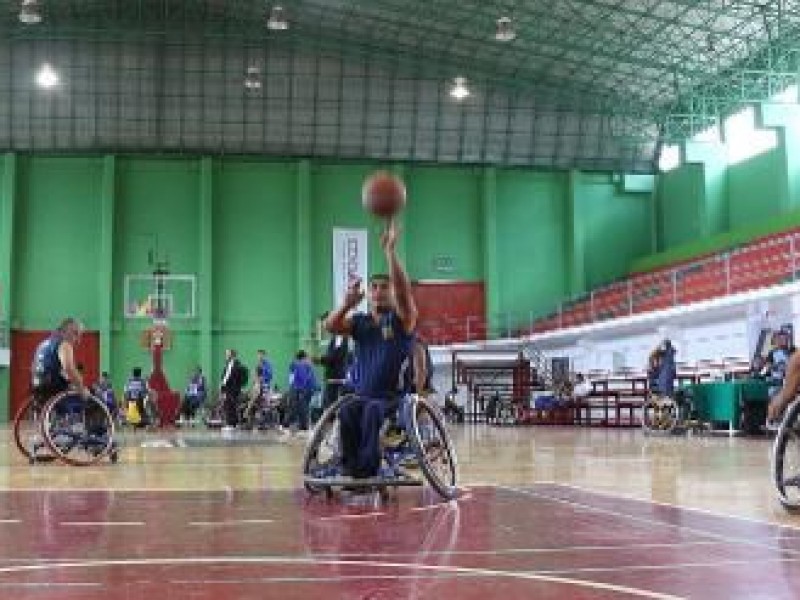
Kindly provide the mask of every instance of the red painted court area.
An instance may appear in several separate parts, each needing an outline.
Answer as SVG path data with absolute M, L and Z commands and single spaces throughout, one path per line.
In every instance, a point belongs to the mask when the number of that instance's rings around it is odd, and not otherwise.
M 796 598 L 800 595 L 800 530 L 607 496 L 558 485 L 540 485 L 530 488 L 473 488 L 460 501 L 441 505 L 413 490 L 402 491 L 396 501 L 381 502 L 371 497 L 329 502 L 297 492 L 152 492 L 62 491 L 8 492 L 0 495 L 0 598 L 29 599 L 254 599 L 259 598 L 394 599 L 641 598 L 765 599 Z

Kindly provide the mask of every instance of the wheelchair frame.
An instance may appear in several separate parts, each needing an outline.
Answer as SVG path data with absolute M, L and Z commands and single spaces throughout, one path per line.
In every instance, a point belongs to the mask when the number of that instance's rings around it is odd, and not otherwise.
M 457 458 L 447 428 L 445 419 L 435 404 L 417 395 L 409 395 L 408 413 L 410 417 L 405 424 L 404 430 L 406 447 L 388 448 L 382 444 L 381 459 L 399 476 L 390 478 L 375 477 L 364 479 L 357 479 L 350 477 L 337 477 L 319 476 L 314 473 L 314 469 L 324 469 L 327 464 L 341 459 L 341 451 L 338 429 L 339 410 L 345 403 L 361 401 L 356 395 L 345 395 L 327 409 L 314 427 L 305 450 L 303 464 L 304 485 L 310 494 L 323 492 L 330 498 L 334 489 L 349 488 L 377 489 L 381 491 L 396 487 L 430 485 L 442 498 L 449 500 L 457 497 Z M 432 448 L 446 454 L 447 473 L 444 479 L 437 473 L 429 452 Z M 432 444 L 426 439 L 421 422 L 421 413 L 425 413 L 430 421 L 429 427 L 433 427 L 438 435 L 438 443 Z M 415 476 L 402 464 L 410 451 L 422 473 L 422 477 Z M 333 445 L 331 459 L 317 464 L 321 446 L 326 443 Z M 381 429 L 384 434 L 389 419 L 385 419 Z M 335 439 L 332 443 L 328 437 L 333 432 Z
M 800 400 L 795 400 L 785 411 L 777 433 L 775 437 L 771 454 L 771 471 L 773 484 L 779 501 L 787 510 L 794 511 L 800 510 Z M 795 495 L 791 496 L 787 494 L 784 469 L 786 458 L 787 447 L 793 438 L 796 444 L 795 448 L 797 464 L 797 471 L 792 478 L 797 478 L 797 482 L 792 482 L 792 487 L 798 488 Z
M 32 466 L 38 462 L 47 462 L 57 459 L 61 462 L 73 466 L 89 466 L 95 464 L 107 456 L 113 464 L 118 461 L 118 446 L 114 438 L 115 424 L 106 404 L 102 400 L 92 396 L 85 398 L 80 397 L 81 402 L 92 403 L 94 408 L 105 422 L 105 434 L 101 437 L 93 435 L 86 427 L 85 418 L 82 432 L 64 430 L 52 431 L 47 423 L 51 423 L 52 411 L 56 410 L 62 400 L 77 397 L 77 392 L 69 390 L 55 395 L 37 406 L 37 400 L 31 396 L 15 415 L 14 426 L 14 436 L 16 447 Z M 88 460 L 78 460 L 69 454 L 76 448 L 83 448 L 89 455 Z M 23 428 L 29 424 L 32 430 L 25 434 Z M 25 440 L 26 435 L 33 436 L 33 440 Z M 40 454 L 42 449 L 47 449 L 47 454 Z M 64 436 L 69 438 L 68 443 L 64 443 Z

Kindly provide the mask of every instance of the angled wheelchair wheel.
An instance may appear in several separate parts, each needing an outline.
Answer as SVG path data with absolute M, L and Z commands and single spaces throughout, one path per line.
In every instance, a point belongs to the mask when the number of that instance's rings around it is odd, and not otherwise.
M 442 415 L 436 407 L 423 398 L 419 397 L 414 400 L 411 412 L 411 428 L 412 440 L 418 456 L 421 469 L 425 478 L 440 496 L 448 500 L 457 497 L 457 458 Z
M 341 449 L 338 414 L 341 406 L 348 402 L 352 402 L 358 399 L 354 396 L 344 396 L 323 412 L 313 429 L 304 452 L 303 467 L 304 484 L 307 491 L 314 494 L 329 490 L 329 487 L 309 482 L 309 479 L 319 479 L 327 472 L 334 472 L 341 464 Z
M 678 426 L 680 422 L 680 417 L 678 404 L 673 400 L 669 398 L 656 398 L 652 397 L 644 403 L 642 410 L 642 427 L 645 433 L 652 434 L 671 434 Z
M 17 448 L 26 460 L 31 464 L 41 461 L 51 461 L 56 457 L 47 446 L 42 434 L 41 421 L 42 407 L 30 396 L 18 410 L 14 418 L 13 429 L 14 440 Z
M 41 420 L 42 432 L 45 442 L 52 453 L 64 463 L 74 466 L 91 466 L 116 451 L 114 439 L 114 422 L 104 402 L 92 396 L 84 398 L 71 391 L 56 396 L 45 405 Z
M 800 509 L 800 401 L 795 401 L 787 410 L 774 441 L 772 456 L 772 476 L 779 500 L 785 508 L 795 511 Z

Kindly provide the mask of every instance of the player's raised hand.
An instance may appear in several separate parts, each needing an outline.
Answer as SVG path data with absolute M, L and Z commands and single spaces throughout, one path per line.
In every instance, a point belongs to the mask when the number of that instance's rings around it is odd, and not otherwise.
M 345 303 L 352 308 L 360 304 L 366 294 L 361 287 L 362 282 L 360 278 L 354 278 L 349 285 L 345 297 Z

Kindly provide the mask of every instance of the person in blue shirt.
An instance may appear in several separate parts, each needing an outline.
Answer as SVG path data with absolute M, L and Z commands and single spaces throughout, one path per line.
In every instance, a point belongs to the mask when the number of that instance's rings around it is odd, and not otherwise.
M 257 360 L 255 370 L 256 377 L 254 384 L 251 388 L 244 414 L 245 425 L 251 429 L 255 425 L 256 417 L 260 409 L 268 403 L 270 399 L 273 376 L 273 371 L 272 366 L 267 357 L 265 350 L 261 349 L 257 351 Z
M 339 413 L 343 474 L 357 478 L 369 478 L 377 475 L 380 468 L 380 429 L 385 417 L 396 409 L 405 387 L 401 379 L 403 365 L 412 354 L 418 313 L 412 294 L 410 281 L 396 253 L 398 227 L 392 218 L 381 236 L 381 244 L 389 269 L 389 275 L 373 275 L 369 281 L 369 312 L 350 313 L 360 304 L 365 295 L 360 280 L 354 280 L 348 288 L 343 304 L 327 316 L 325 323 L 326 330 L 335 335 L 349 335 L 355 343 L 353 381 L 358 401 L 344 404 Z
M 268 358 L 265 350 L 257 350 L 257 359 L 256 372 L 258 385 L 262 396 L 270 390 L 273 378 L 273 369 L 271 363 Z
M 181 420 L 185 419 L 191 421 L 195 418 L 197 410 L 205 403 L 207 396 L 207 384 L 205 376 L 203 375 L 201 367 L 197 366 L 190 379 L 185 390 L 183 402 L 181 406 Z
M 100 380 L 92 387 L 92 392 L 95 396 L 103 401 L 108 409 L 113 419 L 116 420 L 118 416 L 118 408 L 112 383 L 107 372 L 102 372 Z
M 139 367 L 135 367 L 125 385 L 124 390 L 124 396 L 126 404 L 134 401 L 139 417 L 139 422 L 133 424 L 139 427 L 147 427 L 150 423 L 149 416 L 145 406 L 145 402 L 149 392 L 149 387 L 148 383 L 142 374 L 142 369 Z
M 291 364 L 289 370 L 289 379 L 292 409 L 290 419 L 290 424 L 297 424 L 300 431 L 307 431 L 309 418 L 309 405 L 313 395 L 319 388 L 312 363 L 305 351 L 300 350 Z
M 31 386 L 34 398 L 38 403 L 42 404 L 58 393 L 66 391 L 71 387 L 84 397 L 88 397 L 90 393 L 84 382 L 82 375 L 79 371 L 74 356 L 74 348 L 79 344 L 83 330 L 83 325 L 77 320 L 73 318 L 66 318 L 52 334 L 38 346 L 34 354 L 31 369 L 32 377 Z

